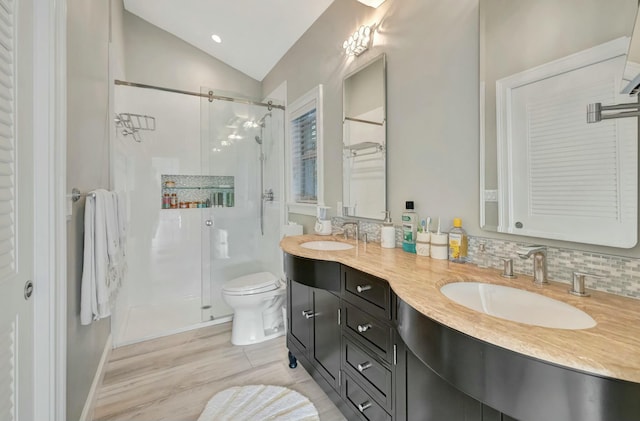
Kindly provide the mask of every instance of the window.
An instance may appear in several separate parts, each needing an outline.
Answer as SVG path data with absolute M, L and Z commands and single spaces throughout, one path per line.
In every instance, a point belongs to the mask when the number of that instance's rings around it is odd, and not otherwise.
M 289 170 L 289 212 L 311 215 L 315 215 L 316 204 L 323 204 L 322 126 L 322 85 L 319 85 L 289 105 Z

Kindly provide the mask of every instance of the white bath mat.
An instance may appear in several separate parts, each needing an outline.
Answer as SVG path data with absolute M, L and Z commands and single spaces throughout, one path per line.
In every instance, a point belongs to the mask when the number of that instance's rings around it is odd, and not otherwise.
M 297 392 L 284 387 L 264 385 L 252 385 L 240 387 L 233 387 L 219 392 L 210 399 L 197 421 L 319 421 L 319 417 L 315 406 L 305 397 Z

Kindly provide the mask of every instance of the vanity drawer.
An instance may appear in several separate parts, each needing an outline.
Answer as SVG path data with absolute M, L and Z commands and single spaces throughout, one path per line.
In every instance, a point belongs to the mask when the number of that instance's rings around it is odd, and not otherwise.
M 344 309 L 344 327 L 347 332 L 360 340 L 369 348 L 386 361 L 392 363 L 392 329 L 390 325 L 383 321 L 343 301 Z
M 348 405 L 352 406 L 355 411 L 361 414 L 362 419 L 370 421 L 391 421 L 391 416 L 363 389 L 349 375 L 345 374 L 343 385 L 343 396 Z
M 366 386 L 372 397 L 384 408 L 389 411 L 391 410 L 392 382 L 392 373 L 379 360 L 368 353 L 362 348 L 350 340 L 345 338 L 343 341 L 343 365 L 356 380 L 362 385 Z
M 391 319 L 391 290 L 389 284 L 384 280 L 343 265 L 343 268 L 344 298 L 369 312 L 375 316 L 389 320 Z

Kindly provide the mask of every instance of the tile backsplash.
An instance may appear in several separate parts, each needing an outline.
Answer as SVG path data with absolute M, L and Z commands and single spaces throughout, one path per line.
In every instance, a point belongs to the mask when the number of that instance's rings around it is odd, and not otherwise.
M 547 246 L 547 267 L 549 280 L 570 284 L 574 270 L 598 276 L 596 277 L 585 277 L 586 288 L 639 299 L 640 299 L 640 259 L 561 248 Z M 533 264 L 531 259 L 522 259 L 517 256 L 516 250 L 532 243 L 526 243 L 490 238 L 470 236 L 468 259 L 470 263 L 477 264 L 482 258 L 479 245 L 484 243 L 485 249 L 487 266 L 499 269 L 504 268 L 502 259 L 509 258 L 513 260 L 514 272 L 533 276 Z M 380 232 L 381 224 L 375 222 L 360 220 L 360 233 L 367 233 L 368 241 L 380 242 Z M 401 227 L 396 226 L 396 246 L 401 248 L 402 238 Z M 339 227 L 345 218 L 334 218 L 334 225 Z

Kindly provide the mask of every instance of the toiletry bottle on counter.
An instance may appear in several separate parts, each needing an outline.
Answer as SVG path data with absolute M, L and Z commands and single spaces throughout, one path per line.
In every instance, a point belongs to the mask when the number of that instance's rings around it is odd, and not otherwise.
M 460 218 L 454 218 L 452 227 L 449 232 L 449 260 L 458 263 L 464 263 L 466 262 L 468 246 L 468 237 L 466 231 L 462 227 L 462 222 Z
M 433 259 L 444 260 L 448 260 L 448 237 L 447 233 L 442 233 L 441 230 L 440 218 L 438 216 L 437 221 L 437 228 L 436 232 L 431 233 L 430 238 L 430 255 Z
M 386 210 L 385 213 L 385 219 L 382 226 L 381 231 L 381 248 L 395 248 L 396 243 L 395 238 L 395 228 L 393 225 L 390 215 L 390 211 Z
M 414 201 L 406 201 L 405 206 L 405 211 L 402 215 L 403 244 L 403 250 L 412 253 L 416 253 L 416 242 L 417 224 L 418 216 L 414 209 Z
M 420 256 L 424 256 L 426 257 L 430 256 L 430 239 L 431 235 L 429 225 L 430 227 L 430 218 L 426 218 L 421 221 L 421 229 L 419 228 L 416 239 L 416 254 Z

